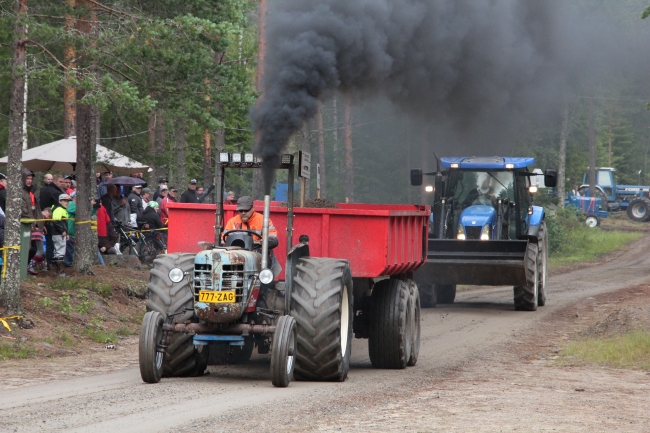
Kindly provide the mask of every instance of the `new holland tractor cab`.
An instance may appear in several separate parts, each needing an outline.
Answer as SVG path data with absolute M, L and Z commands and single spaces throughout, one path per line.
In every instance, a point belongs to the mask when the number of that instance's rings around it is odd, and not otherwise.
M 279 265 L 269 255 L 268 241 L 270 197 L 265 195 L 263 234 L 248 230 L 223 231 L 223 197 L 225 168 L 258 169 L 262 166 L 252 154 L 224 153 L 220 155 L 221 177 L 216 189 L 217 201 L 213 240 L 200 242 L 202 250 L 198 253 L 167 254 L 156 259 L 149 285 L 149 295 L 139 341 L 139 360 L 141 376 L 144 382 L 157 383 L 163 377 L 202 376 L 208 364 L 208 345 L 220 345 L 230 357 L 245 361 L 249 359 L 255 345 L 260 353 L 271 353 L 271 373 L 273 386 L 287 387 L 293 377 L 297 344 L 296 321 L 300 314 L 291 315 L 290 298 L 284 296 L 291 285 L 273 282 L 280 272 Z M 314 290 L 321 297 L 311 310 L 333 310 L 313 328 L 322 332 L 307 337 L 303 343 L 311 343 L 315 348 L 328 343 L 330 352 L 303 353 L 299 363 L 311 363 L 320 369 L 312 377 L 326 377 L 330 380 L 344 380 L 348 372 L 352 314 L 352 306 L 340 305 L 351 301 L 349 263 L 339 260 L 322 258 L 321 263 L 337 272 L 333 275 L 325 272 L 318 276 Z M 292 247 L 293 191 L 290 187 L 288 194 L 286 281 L 292 281 L 299 258 L 309 256 L 308 239 L 302 239 L 298 245 Z M 288 171 L 288 184 L 293 185 L 294 168 L 292 155 L 283 155 L 279 169 Z M 313 318 L 309 317 L 303 321 L 310 323 Z
M 498 285 L 514 285 L 514 305 L 516 310 L 534 311 L 546 302 L 546 289 L 548 246 L 544 208 L 533 205 L 533 194 L 538 190 L 529 180 L 536 174 L 527 169 L 535 163 L 534 158 L 485 157 L 439 158 L 437 172 L 423 173 L 421 169 L 411 169 L 411 182 L 415 187 L 423 184 L 423 176 L 434 176 L 434 184 L 425 189 L 433 193 L 432 228 L 429 235 L 427 263 L 413 274 L 420 291 L 422 306 L 434 307 L 438 303 L 454 303 L 457 284 L 500 286 Z M 556 183 L 556 171 L 548 170 L 544 174 L 546 187 L 554 187 Z

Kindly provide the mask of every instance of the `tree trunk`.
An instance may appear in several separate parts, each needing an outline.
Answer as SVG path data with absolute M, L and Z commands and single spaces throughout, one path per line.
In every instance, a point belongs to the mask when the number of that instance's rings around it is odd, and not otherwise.
M 76 166 L 77 184 L 77 201 L 76 220 L 83 223 L 76 225 L 76 229 L 74 263 L 76 271 L 83 274 L 93 274 L 93 264 L 97 258 L 97 240 L 96 233 L 92 231 L 90 223 L 84 223 L 91 219 L 91 199 L 95 194 L 95 182 L 93 161 L 99 134 L 99 116 L 98 109 L 93 105 L 77 103 L 76 110 L 75 128 L 77 139 L 77 162 Z M 82 20 L 78 21 L 77 27 L 80 32 L 90 34 L 93 30 L 91 22 L 97 21 L 93 3 L 85 0 L 79 0 L 76 5 L 85 7 L 87 14 L 82 16 Z M 81 101 L 85 94 L 85 90 L 79 90 L 76 95 L 76 100 Z M 96 68 L 91 65 L 91 70 Z
M 186 171 L 186 140 L 185 119 L 179 119 L 175 131 L 176 155 L 176 183 L 179 185 L 187 185 L 188 181 Z
M 350 91 L 347 91 L 345 95 L 344 118 L 344 144 L 345 148 L 344 169 L 344 185 L 346 202 L 354 202 L 354 186 L 353 159 L 352 136 L 352 117 L 351 108 L 352 100 Z
M 84 222 L 91 220 L 91 204 L 90 199 L 94 194 L 93 155 L 96 143 L 98 110 L 94 106 L 78 103 L 77 108 L 76 134 L 77 138 L 77 162 L 76 166 L 77 182 L 76 221 Z M 92 268 L 97 258 L 97 240 L 96 235 L 91 229 L 90 223 L 76 224 L 75 251 L 75 267 L 78 273 L 92 274 Z M 85 91 L 80 90 L 77 94 L 78 101 L 82 99 Z
M 309 121 L 305 121 L 301 133 L 301 142 L 300 140 L 301 150 L 311 154 L 311 136 L 310 125 Z M 306 200 L 310 198 L 310 179 L 305 179 L 305 198 Z
M 63 93 L 64 107 L 64 137 L 66 138 L 76 134 L 76 124 L 75 126 L 76 112 L 75 106 L 76 100 L 76 90 L 74 86 L 75 73 L 76 63 L 75 65 L 76 51 L 73 42 L 66 42 L 64 49 L 64 64 L 65 68 L 64 75 L 64 89 Z M 74 15 L 70 14 L 65 14 L 65 30 L 68 35 L 71 35 L 75 28 L 75 24 L 76 20 Z M 66 0 L 68 7 L 74 9 L 76 5 L 76 0 Z
M 323 119 L 322 104 L 319 103 L 317 115 L 318 144 L 319 159 L 320 171 L 320 180 L 321 186 L 320 191 L 322 199 L 327 197 L 326 167 L 325 154 L 324 132 L 323 127 Z
M 26 37 L 26 25 L 20 21 L 26 18 L 27 0 L 15 0 L 13 6 L 14 12 L 18 18 L 14 30 L 12 72 L 12 86 L 9 115 L 8 171 L 7 206 L 4 245 L 8 247 L 20 245 L 21 235 L 20 220 L 22 197 L 22 178 L 21 174 L 22 166 L 22 126 L 23 114 L 26 110 L 24 103 L 24 70 L 26 55 L 25 41 Z M 6 262 L 7 272 L 4 283 L 0 289 L 0 306 L 4 307 L 5 315 L 9 315 L 22 312 L 20 292 L 20 254 L 19 249 L 7 249 Z
M 211 179 L 213 176 L 212 153 L 211 150 L 211 135 L 209 129 L 205 128 L 203 137 L 204 139 L 204 159 L 203 176 L 203 180 L 202 184 L 206 191 L 211 183 Z M 209 199 L 203 202 L 209 202 Z
M 152 173 L 157 183 L 159 177 L 157 174 L 157 169 L 156 146 L 156 128 L 157 114 L 155 108 L 152 108 L 150 111 L 148 121 L 148 144 L 149 150 L 150 160 L 149 164 L 152 169 Z
M 562 121 L 560 135 L 559 151 L 558 172 L 557 190 L 558 196 L 558 208 L 564 208 L 565 188 L 566 182 L 565 178 L 566 168 L 566 146 L 569 126 L 568 123 L 569 111 L 568 102 L 564 108 L 562 114 Z
M 595 112 L 593 99 L 589 99 L 588 107 L 589 107 L 588 113 L 589 117 L 588 124 L 588 134 L 589 156 L 589 167 L 588 176 L 590 195 L 592 197 L 596 197 L 596 187 L 595 189 L 596 181 L 596 141 L 595 118 Z
M 155 181 L 157 182 L 158 179 L 166 176 L 164 163 L 163 163 L 166 150 L 166 134 L 164 116 L 162 111 L 156 111 L 155 138 L 155 152 L 156 158 Z

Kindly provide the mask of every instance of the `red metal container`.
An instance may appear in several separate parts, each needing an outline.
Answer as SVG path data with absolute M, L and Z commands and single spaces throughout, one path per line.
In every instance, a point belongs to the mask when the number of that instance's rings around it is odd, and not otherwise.
M 353 277 L 363 277 L 372 278 L 414 271 L 426 261 L 428 224 L 430 210 L 429 206 L 397 205 L 378 205 L 337 203 L 338 209 L 314 208 L 294 208 L 293 243 L 297 243 L 301 234 L 309 236 L 310 254 L 315 257 L 328 257 L 349 260 Z M 189 204 L 171 203 L 169 207 L 168 253 L 199 252 L 199 241 L 214 241 L 215 206 L 206 204 Z M 286 246 L 287 209 L 274 202 L 271 206 L 270 218 L 278 232 L 279 246 L 273 251 L 284 270 Z M 235 215 L 236 205 L 224 205 L 224 223 Z M 263 202 L 259 201 L 254 203 L 256 211 L 263 212 Z

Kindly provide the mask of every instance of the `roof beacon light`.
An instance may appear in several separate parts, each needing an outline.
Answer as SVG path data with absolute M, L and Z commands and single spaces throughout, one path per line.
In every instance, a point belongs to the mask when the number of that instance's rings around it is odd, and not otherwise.
M 232 156 L 232 162 L 238 164 L 240 164 L 242 161 L 242 154 L 240 153 L 233 153 Z
M 434 187 L 430 185 L 428 185 L 425 187 L 425 191 L 429 193 L 430 193 L 434 191 Z
M 244 162 L 250 164 L 252 164 L 254 161 L 254 155 L 251 153 L 246 153 L 244 156 Z
M 538 187 L 536 186 L 530 186 L 529 188 L 529 192 L 532 194 L 537 193 L 538 189 Z
M 506 163 L 508 164 L 505 164 L 505 168 L 508 169 L 514 169 L 514 164 L 510 163 Z
M 459 164 L 457 163 L 453 163 L 449 166 L 452 168 L 459 168 Z
M 226 152 L 220 152 L 219 157 L 220 164 L 221 163 L 228 163 L 229 161 L 229 154 Z

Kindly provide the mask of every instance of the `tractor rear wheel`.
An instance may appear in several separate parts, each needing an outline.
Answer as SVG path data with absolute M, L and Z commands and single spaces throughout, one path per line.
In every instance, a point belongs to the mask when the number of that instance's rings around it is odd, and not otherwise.
M 273 336 L 271 359 L 271 368 L 272 384 L 276 387 L 287 387 L 293 378 L 295 362 L 294 362 L 296 351 L 296 322 L 293 317 L 284 315 L 279 318 L 276 326 L 276 330 Z
M 435 285 L 435 289 L 437 301 L 440 304 L 453 304 L 455 300 L 456 292 L 456 284 L 452 285 Z
M 297 345 L 294 377 L 298 380 L 343 381 L 347 378 L 350 362 L 353 316 L 353 288 L 349 263 L 344 260 L 328 258 L 301 257 L 297 264 L 291 296 L 291 315 L 296 321 Z
M 522 311 L 536 311 L 538 304 L 538 276 L 537 265 L 538 245 L 529 242 L 528 244 L 525 258 L 526 274 L 527 281 L 524 286 L 514 286 L 514 302 L 515 310 Z
M 538 276 L 538 295 L 537 306 L 544 306 L 546 302 L 546 285 L 548 277 L 548 241 L 545 221 L 541 221 L 537 236 L 538 240 L 537 268 Z
M 148 311 L 157 311 L 164 319 L 168 314 L 184 312 L 175 316 L 172 323 L 183 323 L 186 321 L 199 322 L 194 313 L 194 294 L 190 283 L 185 277 L 180 283 L 172 283 L 168 276 L 170 269 L 179 268 L 184 272 L 192 272 L 194 267 L 194 253 L 159 255 L 154 261 L 154 266 L 150 272 L 150 278 L 148 296 L 146 304 Z M 163 362 L 163 377 L 196 376 L 202 376 L 207 366 L 208 354 L 207 347 L 194 348 L 193 336 L 188 334 L 170 333 L 168 337 L 168 343 Z
M 162 328 L 164 321 L 163 316 L 159 313 L 155 311 L 149 311 L 144 316 L 139 339 L 139 363 L 142 380 L 147 383 L 157 383 L 161 380 L 163 372 L 163 363 L 164 353 L 159 350 L 159 346 L 162 342 L 163 333 Z
M 412 322 L 411 329 L 411 340 L 410 355 L 406 366 L 414 366 L 417 362 L 419 355 L 421 332 L 421 317 L 420 315 L 421 311 L 419 291 L 417 285 L 414 281 L 409 280 L 410 292 L 409 302 L 410 318 Z
M 435 288 L 436 286 L 432 284 L 422 284 L 419 291 L 421 304 L 421 308 L 435 308 L 437 304 L 437 296 Z
M 370 328 L 368 345 L 369 357 L 374 368 L 393 369 L 402 369 L 406 367 L 411 357 L 411 347 L 413 332 L 411 328 L 413 324 L 409 308 L 410 288 L 407 282 L 397 279 L 384 279 L 375 284 L 371 296 L 370 319 Z
M 632 200 L 629 204 L 626 211 L 628 216 L 631 220 L 639 222 L 643 222 L 647 221 L 650 217 L 650 200 L 645 197 L 640 197 Z

